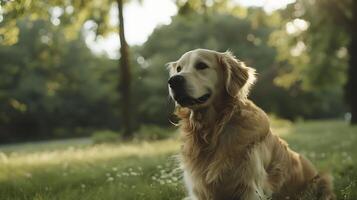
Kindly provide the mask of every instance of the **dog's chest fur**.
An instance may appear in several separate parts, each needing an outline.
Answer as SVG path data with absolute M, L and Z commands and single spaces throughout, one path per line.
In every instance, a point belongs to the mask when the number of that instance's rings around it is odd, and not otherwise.
M 269 191 L 269 187 L 265 180 L 267 176 L 264 167 L 264 160 L 268 159 L 261 156 L 270 157 L 264 151 L 264 145 L 260 145 L 259 141 L 264 139 L 268 134 L 256 135 L 238 135 L 242 132 L 247 132 L 247 130 L 243 131 L 244 127 L 230 126 L 231 120 L 223 128 L 217 137 L 214 129 L 208 129 L 204 127 L 193 127 L 188 124 L 183 124 L 183 132 L 182 161 L 183 167 L 185 171 L 185 179 L 191 196 L 195 196 L 200 199 L 236 199 L 240 198 L 249 199 L 264 199 L 264 197 Z M 201 137 L 202 136 L 207 136 L 207 138 Z M 257 132 L 256 130 L 251 132 Z

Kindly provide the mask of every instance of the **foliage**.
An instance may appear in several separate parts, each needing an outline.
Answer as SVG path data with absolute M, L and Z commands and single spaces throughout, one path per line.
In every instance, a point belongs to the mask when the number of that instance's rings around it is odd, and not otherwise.
M 281 29 L 272 34 L 271 43 L 277 47 L 279 53 L 278 60 L 283 63 L 281 70 L 281 76 L 276 78 L 277 83 L 286 87 L 297 86 L 307 90 L 316 90 L 327 89 L 331 91 L 336 91 L 344 88 L 344 96 L 346 101 L 350 106 L 349 110 L 352 115 L 351 124 L 357 124 L 357 97 L 354 92 L 357 85 L 357 71 L 356 67 L 357 63 L 357 5 L 356 1 L 348 0 L 337 1 L 335 0 L 318 0 L 314 1 L 304 0 L 299 0 L 288 6 L 287 9 L 280 11 L 283 19 Z
M 99 131 L 99 130 L 93 133 L 91 137 L 94 144 L 111 143 L 116 143 L 120 141 L 120 136 L 122 135 L 118 133 L 110 130 L 103 130 Z
M 112 3 L 111 5 L 112 0 L 92 1 L 76 1 L 68 0 L 70 1 L 54 0 L 48 1 L 26 0 L 20 0 L 16 1 L 0 1 L 1 13 L 4 19 L 0 23 L 1 27 L 0 32 L 0 43 L 11 45 L 16 43 L 18 38 L 19 28 L 17 25 L 18 20 L 30 19 L 31 21 L 42 20 L 50 21 L 56 26 L 61 25 L 67 39 L 74 39 L 78 37 L 83 24 L 88 21 L 90 21 L 96 25 L 91 28 L 98 35 L 104 35 L 112 31 L 116 30 L 109 22 L 109 16 Z
M 244 7 L 239 6 L 235 4 L 232 4 L 232 1 L 228 0 L 217 0 L 213 1 L 207 0 L 175 0 L 176 5 L 178 8 L 178 15 L 185 16 L 183 15 L 199 14 L 208 15 L 206 14 L 225 13 L 229 13 L 237 16 L 244 17 L 245 17 L 247 13 L 247 9 Z
M 95 126 L 104 126 L 111 127 L 115 126 L 113 120 L 117 114 L 111 110 L 118 98 L 115 92 L 116 82 L 112 75 L 115 70 L 112 61 L 98 57 L 94 57 L 82 39 L 70 42 L 66 42 L 61 30 L 44 21 L 38 21 L 34 23 L 23 21 L 19 23 L 20 31 L 19 42 L 12 46 L 0 46 L 1 73 L 0 84 L 0 110 L 1 136 L 2 143 L 11 140 L 29 138 L 46 138 L 55 136 L 53 132 L 62 133 L 57 137 L 69 136 L 76 128 Z M 102 118 L 97 118 L 94 113 Z
M 339 87 L 346 82 L 346 73 L 348 56 L 346 47 L 349 39 L 343 27 L 343 22 L 336 23 L 333 18 L 337 11 L 333 8 L 348 7 L 349 1 L 332 1 L 328 3 L 324 0 L 319 0 L 315 2 L 311 1 L 300 0 L 293 4 L 289 5 L 287 9 L 281 11 L 282 19 L 282 29 L 275 32 L 272 36 L 271 43 L 276 46 L 279 52 L 278 60 L 282 62 L 287 61 L 292 65 L 283 65 L 282 74 L 276 81 L 281 85 L 288 87 L 294 84 L 301 82 L 303 88 L 308 89 L 330 87 Z M 343 14 L 347 14 L 348 11 L 343 9 Z
M 179 151 L 180 141 L 170 139 L 155 142 L 127 143 L 115 145 L 106 144 L 93 146 L 89 144 L 84 146 L 81 141 L 75 140 L 79 145 L 69 142 L 66 148 L 61 142 L 57 150 L 53 147 L 53 143 L 49 142 L 49 150 L 45 148 L 46 144 L 32 145 L 32 150 L 26 145 L 17 145 L 14 149 L 10 146 L 0 148 L 0 171 L 0 199 L 115 199 L 119 196 L 123 199 L 182 199 L 185 195 L 185 190 L 183 186 L 181 172 L 177 170 L 178 164 L 173 156 Z M 356 183 L 357 178 L 356 129 L 348 126 L 346 122 L 338 121 L 317 121 L 293 124 L 276 122 L 273 130 L 282 134 L 281 136 L 288 141 L 291 147 L 306 156 L 322 171 L 332 172 L 334 179 L 335 191 L 339 199 L 350 200 L 356 199 L 357 193 Z

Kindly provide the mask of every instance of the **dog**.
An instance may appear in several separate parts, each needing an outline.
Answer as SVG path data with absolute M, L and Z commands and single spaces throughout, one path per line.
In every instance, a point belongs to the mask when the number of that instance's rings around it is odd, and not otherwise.
M 176 106 L 175 113 L 179 120 L 182 142 L 180 161 L 183 171 L 183 176 L 189 195 L 188 199 L 195 200 L 262 200 L 311 199 L 332 200 L 336 198 L 333 192 L 331 176 L 327 174 L 319 174 L 312 164 L 306 158 L 290 149 L 287 143 L 271 132 L 268 115 L 247 98 L 250 90 L 256 79 L 255 69 L 246 66 L 242 61 L 235 58 L 232 53 L 228 51 L 223 53 L 204 49 L 197 49 L 185 53 L 178 61 L 167 63 L 170 77 L 168 81 L 169 93 L 174 100 Z

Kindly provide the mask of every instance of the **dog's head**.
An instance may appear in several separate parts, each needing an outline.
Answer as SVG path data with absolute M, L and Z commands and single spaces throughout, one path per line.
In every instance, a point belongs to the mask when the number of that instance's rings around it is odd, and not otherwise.
M 200 49 L 196 49 L 186 53 L 177 61 L 168 63 L 170 77 L 168 83 L 170 96 L 182 107 L 187 107 L 192 109 L 205 107 L 211 105 L 220 96 L 225 95 L 230 98 L 246 99 L 250 88 L 255 80 L 255 70 L 251 68 L 246 67 L 244 63 L 238 60 L 229 52 L 222 53 L 210 50 Z

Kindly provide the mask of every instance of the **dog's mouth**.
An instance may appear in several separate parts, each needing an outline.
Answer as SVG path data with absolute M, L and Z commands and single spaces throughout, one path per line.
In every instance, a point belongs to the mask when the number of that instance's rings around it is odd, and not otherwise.
M 196 99 L 196 101 L 200 104 L 204 103 L 211 97 L 211 93 L 208 93 Z
M 174 99 L 182 106 L 185 107 L 197 105 L 203 104 L 208 101 L 211 96 L 211 93 L 207 93 L 198 98 L 193 98 L 187 95 L 174 95 Z

